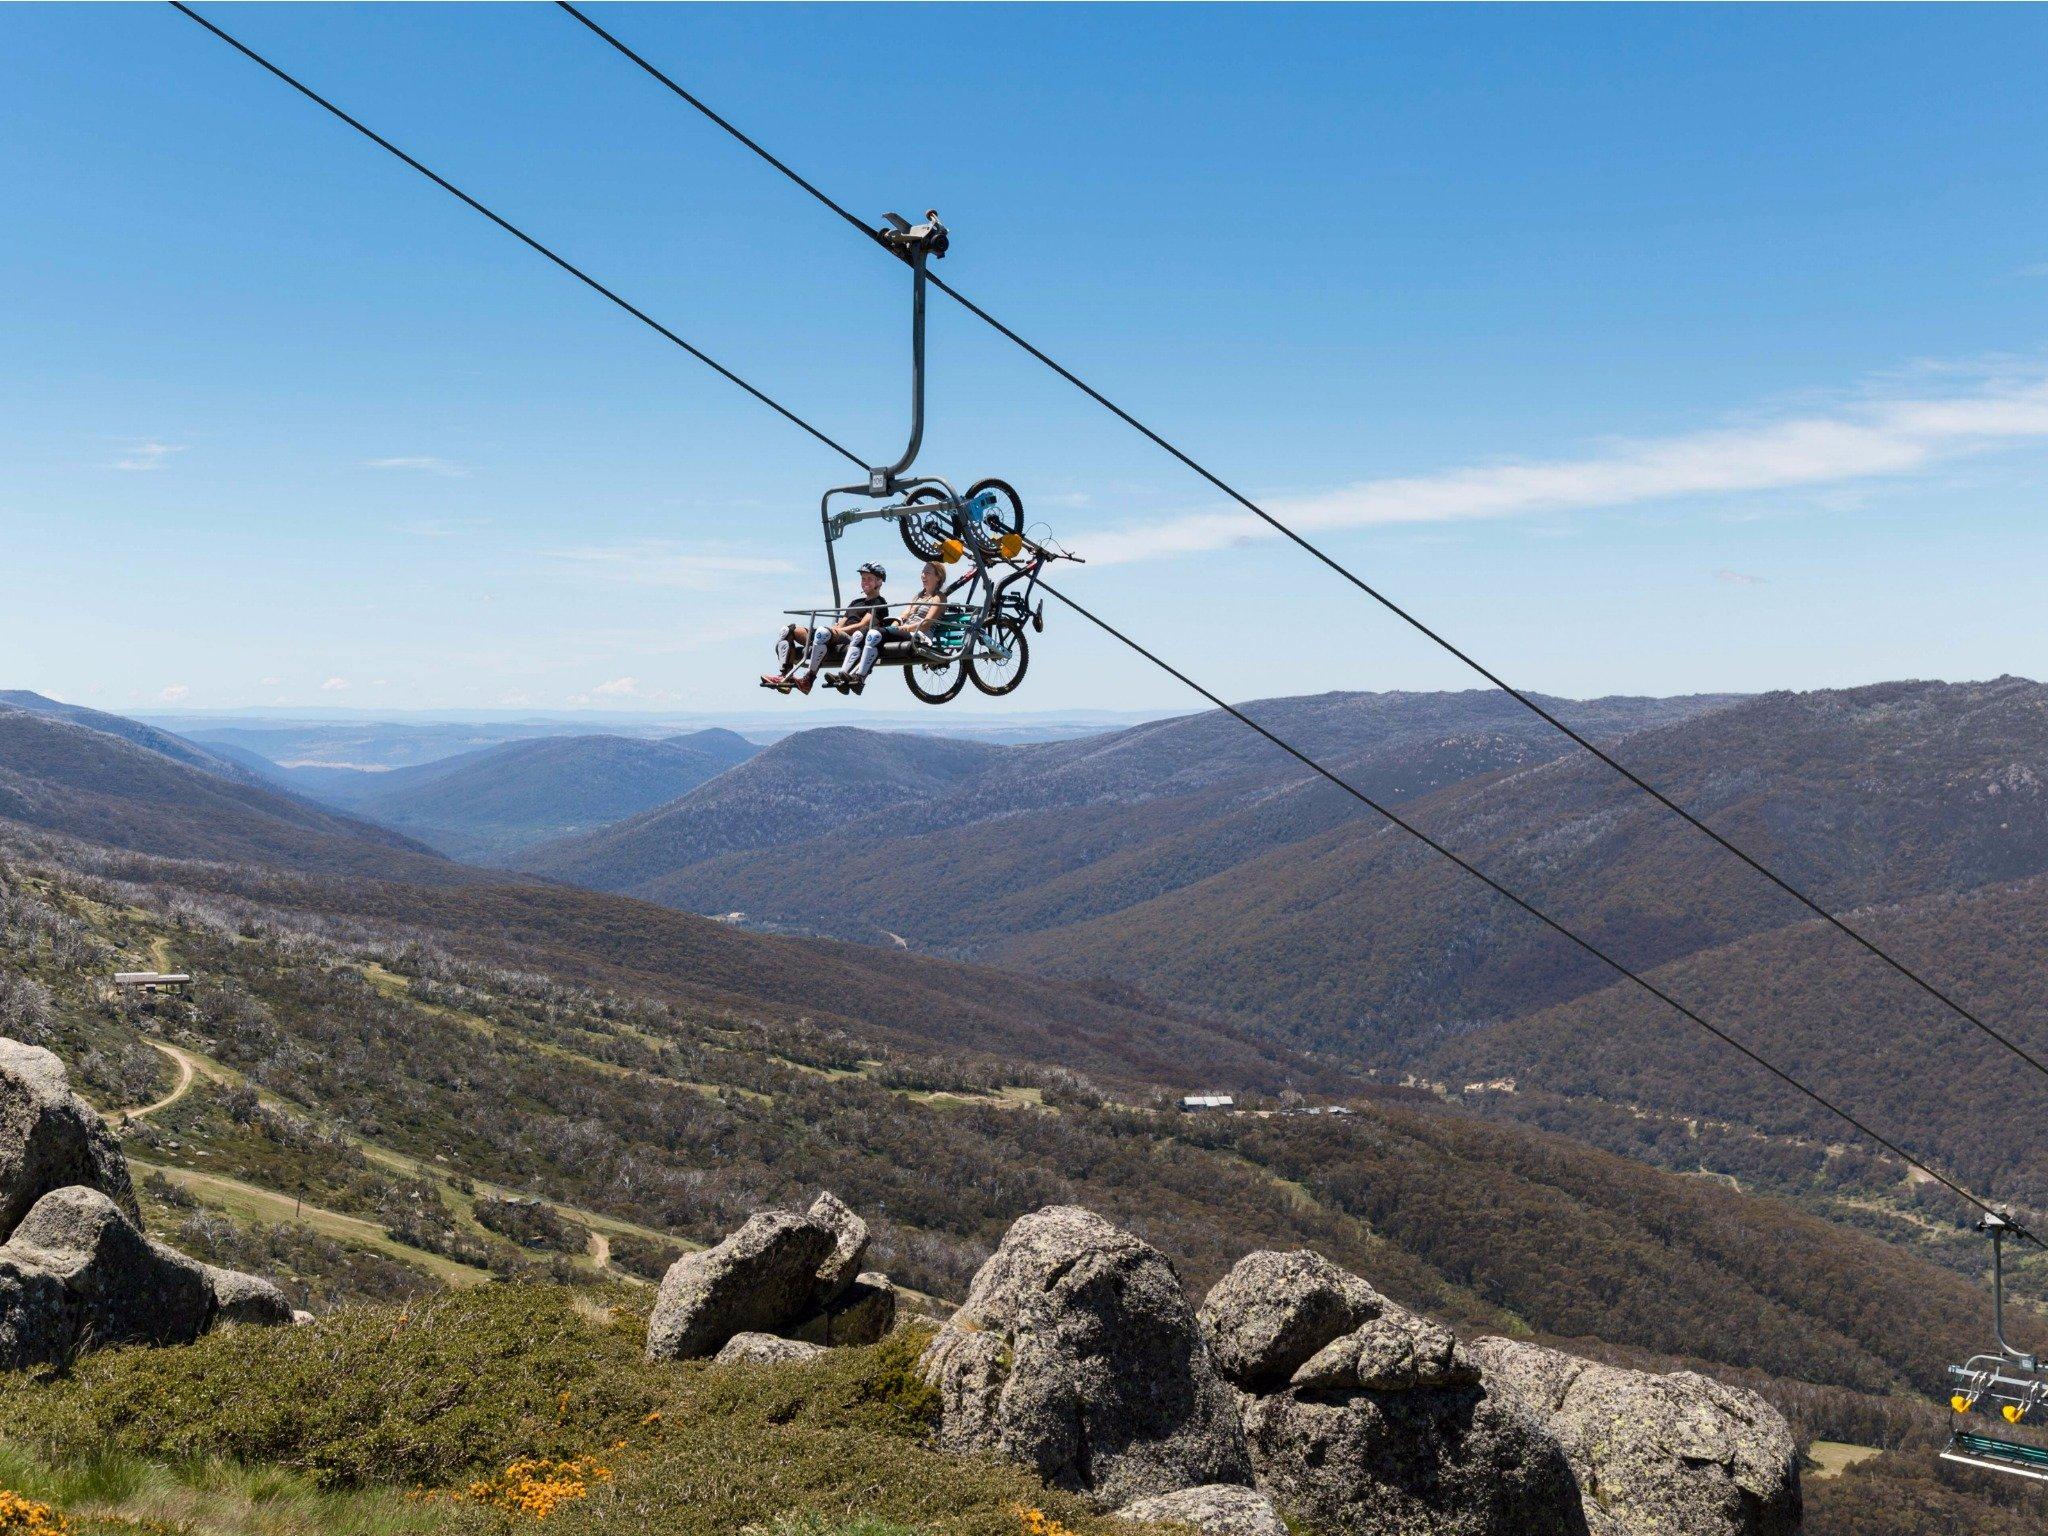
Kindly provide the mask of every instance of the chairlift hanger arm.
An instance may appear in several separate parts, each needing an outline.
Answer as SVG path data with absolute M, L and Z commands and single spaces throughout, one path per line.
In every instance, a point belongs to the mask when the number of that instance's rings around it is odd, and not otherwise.
M 910 264 L 913 279 L 911 428 L 907 446 L 896 462 L 888 467 L 870 469 L 870 495 L 890 495 L 919 453 L 924 429 L 927 264 L 929 259 L 943 258 L 951 244 L 948 232 L 934 210 L 927 210 L 925 224 L 914 226 L 893 211 L 885 215 L 888 227 L 876 233 L 879 241 Z

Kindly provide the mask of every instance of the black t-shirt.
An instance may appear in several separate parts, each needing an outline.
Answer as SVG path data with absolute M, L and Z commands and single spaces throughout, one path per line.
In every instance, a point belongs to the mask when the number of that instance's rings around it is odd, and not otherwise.
M 874 627 L 880 628 L 887 623 L 889 605 L 886 599 L 878 595 L 871 597 L 864 594 L 851 601 L 847 611 L 839 617 L 838 624 L 848 625 L 858 622 L 868 610 L 872 610 Z

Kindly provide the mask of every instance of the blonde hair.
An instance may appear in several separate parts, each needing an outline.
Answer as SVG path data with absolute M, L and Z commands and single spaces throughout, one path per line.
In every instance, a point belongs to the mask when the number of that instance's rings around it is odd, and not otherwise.
M 943 585 L 947 573 L 942 565 L 935 561 L 926 561 L 920 574 L 925 584 L 925 590 L 919 595 L 936 595 Z

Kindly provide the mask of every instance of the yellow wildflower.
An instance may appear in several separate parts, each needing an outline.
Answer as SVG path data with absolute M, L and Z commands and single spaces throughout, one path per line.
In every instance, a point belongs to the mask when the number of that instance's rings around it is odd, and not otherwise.
M 0 1489 L 0 1533 L 7 1533 L 11 1536 L 65 1536 L 71 1529 L 70 1524 L 50 1505 L 29 1499 L 25 1496 L 10 1490 Z
M 592 1482 L 610 1480 L 612 1471 L 588 1456 L 558 1461 L 541 1458 L 524 1458 L 511 1462 L 504 1471 L 491 1478 L 472 1482 L 464 1493 L 468 1499 L 511 1515 L 545 1519 L 562 1504 L 586 1497 Z
M 1018 1506 L 1017 1512 L 1026 1536 L 1078 1536 L 1071 1528 L 1035 1507 Z

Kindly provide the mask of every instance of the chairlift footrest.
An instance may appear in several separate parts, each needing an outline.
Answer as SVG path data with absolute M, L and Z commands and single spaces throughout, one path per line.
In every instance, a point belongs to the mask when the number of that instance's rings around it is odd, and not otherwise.
M 2018 1475 L 2048 1482 L 2048 1447 L 2008 1441 L 1992 1436 L 1957 1430 L 1940 1459 L 1990 1470 Z

